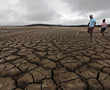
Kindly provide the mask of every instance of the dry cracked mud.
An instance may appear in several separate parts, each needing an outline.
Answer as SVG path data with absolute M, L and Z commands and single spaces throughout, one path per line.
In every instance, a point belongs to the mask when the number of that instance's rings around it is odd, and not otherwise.
M 110 90 L 110 33 L 106 33 L 105 37 L 100 36 L 100 33 L 95 32 L 94 34 L 94 38 L 93 42 L 90 42 L 89 39 L 88 33 L 84 31 L 66 30 L 41 30 L 35 29 L 37 30 L 30 30 L 12 31 L 4 32 L 0 33 L 0 90 Z

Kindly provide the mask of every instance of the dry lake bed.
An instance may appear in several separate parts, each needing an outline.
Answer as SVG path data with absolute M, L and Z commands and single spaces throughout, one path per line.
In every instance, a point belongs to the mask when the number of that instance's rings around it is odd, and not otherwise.
M 87 28 L 82 28 L 76 27 L 78 28 L 66 27 L 24 27 L 14 28 L 10 27 L 12 28 L 1 28 L 0 33 L 0 90 L 110 90 L 110 32 L 108 28 L 108 30 L 105 34 L 105 38 L 101 36 L 99 31 L 98 30 L 94 32 L 94 37 L 93 42 L 90 42 L 89 37 L 87 32 Z

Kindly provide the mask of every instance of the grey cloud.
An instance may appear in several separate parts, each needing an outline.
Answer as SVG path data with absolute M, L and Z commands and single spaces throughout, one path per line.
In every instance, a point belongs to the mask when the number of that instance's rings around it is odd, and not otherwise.
M 88 19 L 87 21 L 86 17 L 87 19 L 89 14 L 94 14 L 94 15 L 97 20 L 98 24 L 100 24 L 100 21 L 104 18 L 110 19 L 108 18 L 110 18 L 109 14 L 110 16 L 110 8 L 109 3 L 110 5 L 110 0 L 64 0 L 65 3 L 67 3 L 69 8 L 71 8 L 71 11 L 74 12 L 78 11 L 80 16 L 82 16 L 86 19 L 84 21 L 80 20 L 80 19 L 76 21 L 81 23 L 84 24 L 86 20 L 87 23 Z M 76 22 L 75 20 L 74 22 Z
M 110 0 L 64 0 L 65 2 L 69 4 L 70 8 L 72 8 L 74 10 L 82 11 L 83 13 L 83 11 L 87 12 L 94 11 L 105 10 L 109 10 L 110 9 L 109 4 L 110 4 Z
M 20 3 L 24 4 L 24 5 L 27 10 L 27 15 L 25 16 L 27 20 L 39 22 L 37 21 L 47 21 L 47 22 L 53 19 L 56 19 L 56 17 L 60 17 L 60 15 L 50 7 L 48 5 L 46 1 L 42 0 L 37 0 L 33 2 L 31 1 L 24 0 Z
M 53 0 L 55 1 L 47 0 L 17 0 L 20 2 L 13 6 L 11 6 L 7 3 L 9 2 L 11 1 L 5 2 L 8 0 L 0 0 L 2 1 L 0 2 L 5 1 L 2 7 L 2 4 L 0 4 L 0 24 L 15 24 L 15 25 L 35 23 L 44 23 L 61 24 L 84 24 L 88 23 L 89 17 L 88 19 L 88 15 L 93 13 L 95 17 L 96 18 L 98 23 L 104 18 L 106 18 L 110 20 L 110 8 L 109 6 L 110 0 Z M 5 4 L 7 2 L 6 6 L 4 6 Z M 10 0 L 13 1 L 14 3 L 14 0 Z M 80 18 L 81 17 L 83 18 Z

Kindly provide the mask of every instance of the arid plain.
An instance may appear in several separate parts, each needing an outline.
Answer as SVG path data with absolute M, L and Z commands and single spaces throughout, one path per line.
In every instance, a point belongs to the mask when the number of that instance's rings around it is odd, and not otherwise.
M 36 26 L 32 27 L 1 27 L 0 30 L 0 90 L 110 90 L 110 34 L 109 27 L 105 34 L 105 37 L 102 37 L 98 28 L 94 31 L 94 37 L 93 42 L 90 42 L 88 33 L 87 32 L 87 27 L 55 27 L 49 26 L 51 27 L 45 26 L 46 27 L 40 26 Z

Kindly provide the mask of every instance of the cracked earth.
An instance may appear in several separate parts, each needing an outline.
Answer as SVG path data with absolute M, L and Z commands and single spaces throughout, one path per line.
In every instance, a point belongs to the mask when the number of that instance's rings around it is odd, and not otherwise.
M 110 33 L 106 33 L 106 36 L 104 37 L 101 36 L 100 33 L 95 32 L 94 34 L 94 38 L 93 43 L 89 41 L 88 33 L 84 31 L 66 30 L 50 30 L 46 29 L 48 30 L 19 30 L 19 32 L 15 30 L 13 31 L 8 30 L 5 32 L 0 32 L 0 90 L 110 90 Z

